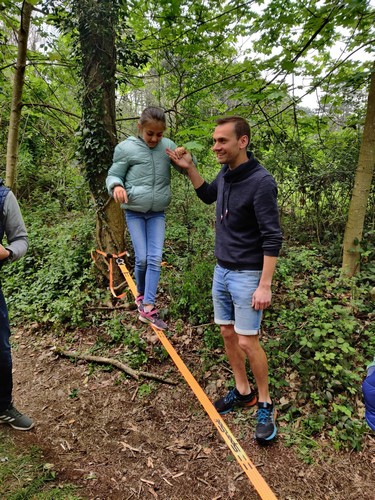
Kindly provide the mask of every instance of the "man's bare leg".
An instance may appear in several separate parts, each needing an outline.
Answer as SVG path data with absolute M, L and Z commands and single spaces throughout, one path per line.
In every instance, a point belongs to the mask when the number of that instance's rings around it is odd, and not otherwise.
M 224 342 L 226 353 L 233 372 L 236 384 L 236 387 L 240 394 L 245 395 L 249 394 L 251 390 L 246 371 L 246 354 L 239 344 L 239 336 L 235 333 L 233 325 L 221 325 L 220 327 Z
M 238 342 L 239 348 L 246 354 L 258 389 L 258 397 L 259 401 L 264 402 L 271 403 L 271 400 L 269 392 L 268 375 L 268 363 L 266 355 L 259 341 L 259 335 L 238 335 Z

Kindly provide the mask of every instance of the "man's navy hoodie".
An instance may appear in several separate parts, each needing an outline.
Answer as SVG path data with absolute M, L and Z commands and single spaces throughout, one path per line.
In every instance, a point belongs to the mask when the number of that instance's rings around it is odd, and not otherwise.
M 277 203 L 277 186 L 273 177 L 255 158 L 252 153 L 248 153 L 248 161 L 232 170 L 225 164 L 213 182 L 209 184 L 205 181 L 196 191 L 199 198 L 208 205 L 217 201 L 216 210 L 216 228 L 215 255 L 220 266 L 233 270 L 262 270 L 264 256 L 278 256 L 282 243 L 282 235 L 279 220 L 279 213 Z

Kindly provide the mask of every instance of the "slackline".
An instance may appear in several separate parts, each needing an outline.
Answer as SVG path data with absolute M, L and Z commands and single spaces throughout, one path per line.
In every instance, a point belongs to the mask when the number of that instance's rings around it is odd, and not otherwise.
M 160 341 L 194 393 L 234 456 L 261 498 L 265 500 L 276 500 L 276 496 L 270 488 L 255 466 L 249 458 L 207 396 L 174 348 L 162 330 L 159 329 L 150 323 L 150 325 L 158 337 Z M 136 285 L 122 258 L 125 252 L 119 255 L 108 254 L 97 250 L 97 252 L 111 260 L 115 259 L 134 297 L 138 296 Z M 112 271 L 112 264 L 110 264 L 110 271 Z

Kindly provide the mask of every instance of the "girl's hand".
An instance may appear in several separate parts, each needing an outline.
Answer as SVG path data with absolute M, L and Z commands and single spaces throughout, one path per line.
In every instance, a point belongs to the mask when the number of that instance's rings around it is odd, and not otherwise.
M 114 200 L 118 203 L 128 203 L 128 197 L 126 191 L 123 187 L 118 185 L 113 188 L 113 196 Z
M 166 148 L 166 152 L 169 157 L 174 164 L 182 168 L 188 169 L 192 167 L 194 167 L 194 163 L 193 163 L 191 154 L 188 152 L 183 148 L 177 148 L 173 152 L 170 148 Z M 177 149 L 183 149 L 184 153 L 180 156 L 179 157 Z
M 187 153 L 187 150 L 183 147 L 177 147 L 174 151 L 174 152 L 178 159 L 182 158 L 183 155 Z

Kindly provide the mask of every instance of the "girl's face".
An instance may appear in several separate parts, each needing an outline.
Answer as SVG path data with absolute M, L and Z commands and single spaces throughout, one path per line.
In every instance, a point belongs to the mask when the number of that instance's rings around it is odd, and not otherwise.
M 163 136 L 165 130 L 165 126 L 163 122 L 157 121 L 152 120 L 147 122 L 142 125 L 138 122 L 138 127 L 140 135 L 146 143 L 150 148 L 154 148 L 161 140 Z

